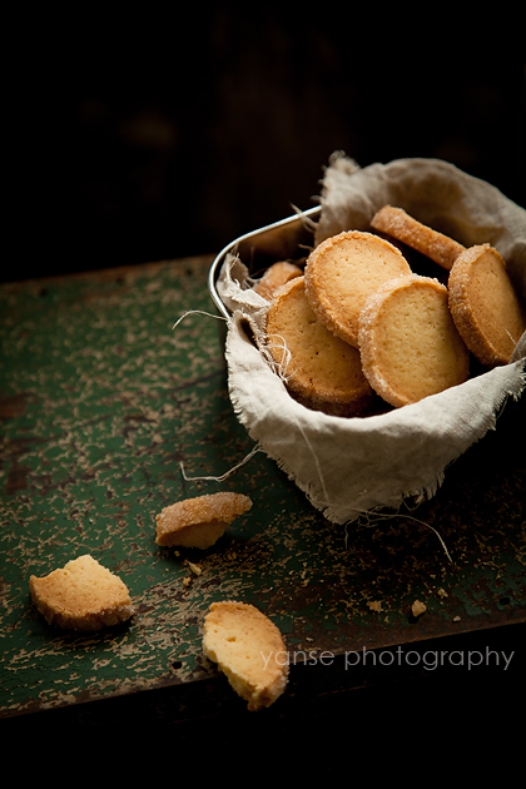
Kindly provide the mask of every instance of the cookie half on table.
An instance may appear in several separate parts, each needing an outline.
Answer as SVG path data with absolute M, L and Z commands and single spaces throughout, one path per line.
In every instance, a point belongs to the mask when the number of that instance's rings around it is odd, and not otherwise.
M 270 706 L 284 692 L 288 678 L 288 654 L 281 634 L 277 626 L 265 615 L 252 605 L 233 601 L 212 603 L 204 622 L 203 649 L 205 655 L 217 664 L 227 677 L 230 684 L 236 693 L 248 702 L 248 709 L 254 711 Z
M 363 370 L 373 389 L 389 404 L 398 407 L 410 404 L 464 382 L 469 376 L 469 353 L 456 328 L 448 308 L 447 288 L 436 280 L 414 274 L 385 282 L 368 300 L 360 316 L 359 341 Z
M 456 259 L 466 249 L 463 245 L 451 238 L 418 221 L 404 210 L 395 206 L 386 205 L 377 212 L 371 221 L 371 227 L 405 244 L 429 258 L 446 270 L 450 270 Z
M 516 345 L 526 328 L 526 311 L 519 298 L 508 275 L 505 262 L 499 252 L 488 244 L 484 244 L 471 247 L 463 252 L 454 263 L 448 278 L 449 307 L 458 330 L 473 355 L 484 365 L 490 367 L 509 363 Z
M 363 373 L 358 350 L 330 332 L 318 319 L 307 300 L 303 276 L 294 279 L 279 289 L 269 308 L 267 318 L 267 346 L 277 369 L 292 396 L 307 407 L 324 412 L 330 415 L 349 416 L 359 413 L 368 405 L 374 395 Z
M 79 631 L 95 631 L 128 620 L 134 613 L 128 589 L 122 580 L 94 559 L 91 555 L 87 554 L 68 562 L 64 567 L 55 570 L 45 577 L 30 576 L 30 590 L 33 601 L 48 623 L 63 629 Z
M 347 231 L 328 238 L 316 247 L 308 257 L 305 270 L 305 285 L 307 297 L 311 307 L 318 318 L 331 332 L 354 347 L 358 346 L 358 318 L 367 298 L 384 282 L 395 277 L 409 275 L 411 271 L 409 264 L 400 251 L 391 243 L 371 233 L 359 231 Z
M 252 506 L 252 501 L 247 495 L 226 491 L 181 500 L 164 508 L 156 517 L 156 545 L 167 547 L 173 546 L 182 547 L 191 547 L 203 549 L 210 547 L 222 536 L 232 521 L 249 510 Z

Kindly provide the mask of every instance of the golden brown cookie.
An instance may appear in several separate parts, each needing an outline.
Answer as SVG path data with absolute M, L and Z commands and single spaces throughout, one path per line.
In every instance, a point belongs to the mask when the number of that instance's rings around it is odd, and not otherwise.
M 458 256 L 464 251 L 465 247 L 446 235 L 442 234 L 419 222 L 400 208 L 386 205 L 377 212 L 371 221 L 371 228 L 384 233 L 425 255 L 444 268 L 449 270 Z
M 277 289 L 292 279 L 302 275 L 303 271 L 300 267 L 292 263 L 285 261 L 280 261 L 271 265 L 260 279 L 254 286 L 254 291 L 267 300 L 271 300 Z
M 308 258 L 305 271 L 305 287 L 308 300 L 318 319 L 334 334 L 353 346 L 358 346 L 358 318 L 367 298 L 386 280 L 411 273 L 409 265 L 399 250 L 388 242 L 371 233 L 349 230 L 327 239 L 315 248 Z
M 30 592 L 36 607 L 49 623 L 65 629 L 80 631 L 94 631 L 126 621 L 134 614 L 128 589 L 122 580 L 100 564 L 89 555 L 84 555 L 43 577 L 30 576 Z
M 248 511 L 253 506 L 250 498 L 244 495 L 230 492 L 218 492 L 180 501 L 163 509 L 156 517 L 156 543 L 160 546 L 173 546 L 207 548 L 214 544 L 222 535 L 230 523 L 237 517 Z
M 293 280 L 279 290 L 269 308 L 267 319 L 267 340 L 269 350 L 292 395 L 306 406 L 329 414 L 346 416 L 358 413 L 370 400 L 373 394 L 363 373 L 358 350 L 334 335 L 319 321 L 310 306 L 305 294 L 303 276 Z
M 224 672 L 236 693 L 248 702 L 248 709 L 253 711 L 272 705 L 285 689 L 288 677 L 288 654 L 280 631 L 272 621 L 252 605 L 239 602 L 225 601 L 212 604 L 204 622 L 203 651 L 208 658 L 218 664 L 220 670 Z
M 448 284 L 450 310 L 458 330 L 470 350 L 481 363 L 490 367 L 509 363 L 516 344 L 526 329 L 526 314 L 506 270 L 506 264 L 501 256 L 489 243 L 472 247 L 464 251 L 456 260 L 449 275 Z
M 456 328 L 448 308 L 447 289 L 435 279 L 411 275 L 384 283 L 369 299 L 360 317 L 359 343 L 364 372 L 374 390 L 387 402 L 397 407 L 417 402 L 423 398 L 464 382 L 469 375 L 469 353 Z

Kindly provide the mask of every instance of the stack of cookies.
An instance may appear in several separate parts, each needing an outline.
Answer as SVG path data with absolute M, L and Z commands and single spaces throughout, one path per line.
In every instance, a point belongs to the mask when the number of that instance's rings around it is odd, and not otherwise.
M 372 219 L 370 232 L 350 230 L 326 239 L 311 252 L 303 269 L 292 272 L 279 263 L 266 274 L 266 280 L 276 284 L 264 294 L 270 302 L 267 320 L 267 348 L 291 395 L 306 406 L 333 415 L 353 416 L 370 414 L 378 402 L 400 408 L 464 382 L 469 377 L 472 357 L 486 368 L 509 363 L 516 344 L 526 328 L 525 311 L 506 272 L 506 263 L 489 243 L 468 248 L 414 219 L 401 209 L 386 205 Z M 413 250 L 437 267 L 436 277 L 413 272 L 407 252 Z

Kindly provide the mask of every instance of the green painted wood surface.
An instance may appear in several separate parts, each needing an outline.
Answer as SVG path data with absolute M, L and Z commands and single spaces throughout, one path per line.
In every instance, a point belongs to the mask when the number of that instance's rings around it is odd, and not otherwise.
M 183 479 L 180 462 L 189 476 L 220 476 L 242 461 L 254 446 L 236 419 L 229 402 L 219 322 L 203 314 L 190 314 L 173 330 L 174 323 L 187 310 L 213 311 L 205 283 L 211 258 L 199 258 L 76 276 L 0 286 L 0 416 L 2 423 L 0 482 L 0 593 L 0 714 L 5 717 L 152 689 L 191 687 L 218 674 L 201 653 L 201 623 L 211 601 L 233 598 L 256 604 L 282 628 L 292 658 L 400 645 L 526 621 L 526 534 L 524 437 L 526 422 L 525 402 L 508 403 L 497 428 L 448 470 L 445 484 L 434 499 L 408 515 L 382 521 L 372 528 L 360 523 L 347 530 L 327 523 L 263 453 L 256 454 L 224 481 Z M 42 575 L 87 552 L 125 580 L 137 611 L 129 624 L 91 636 L 62 633 L 48 626 L 30 602 L 29 575 Z M 206 551 L 158 549 L 154 540 L 156 513 L 179 498 L 228 489 L 249 495 L 255 504 L 249 514 L 235 521 L 220 542 Z M 410 609 L 415 598 L 425 603 L 428 611 L 415 621 Z M 441 535 L 452 557 L 449 562 L 433 529 Z M 188 560 L 201 566 L 201 575 L 192 574 Z

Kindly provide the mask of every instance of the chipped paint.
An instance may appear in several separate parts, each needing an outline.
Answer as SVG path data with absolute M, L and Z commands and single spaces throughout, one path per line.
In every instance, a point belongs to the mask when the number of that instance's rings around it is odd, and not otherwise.
M 526 520 L 524 496 L 525 459 L 509 438 L 525 432 L 525 402 L 508 406 L 496 431 L 455 463 L 437 497 L 410 515 L 381 521 L 374 527 L 358 524 L 348 531 L 325 522 L 269 459 L 258 453 L 223 483 L 182 478 L 180 462 L 189 476 L 221 475 L 248 455 L 253 445 L 231 410 L 217 320 L 192 314 L 171 329 L 185 310 L 212 310 L 205 284 L 210 258 L 195 259 L 37 282 L 7 284 L 0 288 L 0 419 L 3 425 L 0 454 L 1 715 L 7 715 L 196 681 L 216 674 L 216 668 L 201 655 L 201 624 L 211 601 L 236 598 L 258 605 L 281 627 L 290 648 L 334 651 L 379 647 L 526 620 Z M 58 632 L 47 626 L 30 602 L 28 583 L 30 574 L 42 575 L 87 551 L 123 578 L 130 590 L 137 613 L 128 624 L 90 636 Z M 235 521 L 216 545 L 206 551 L 161 549 L 155 543 L 155 515 L 177 499 L 227 489 L 247 494 L 255 502 L 251 512 Z M 425 616 L 413 617 L 410 609 L 416 599 L 426 606 Z M 439 531 L 453 559 L 449 564 L 433 530 Z

